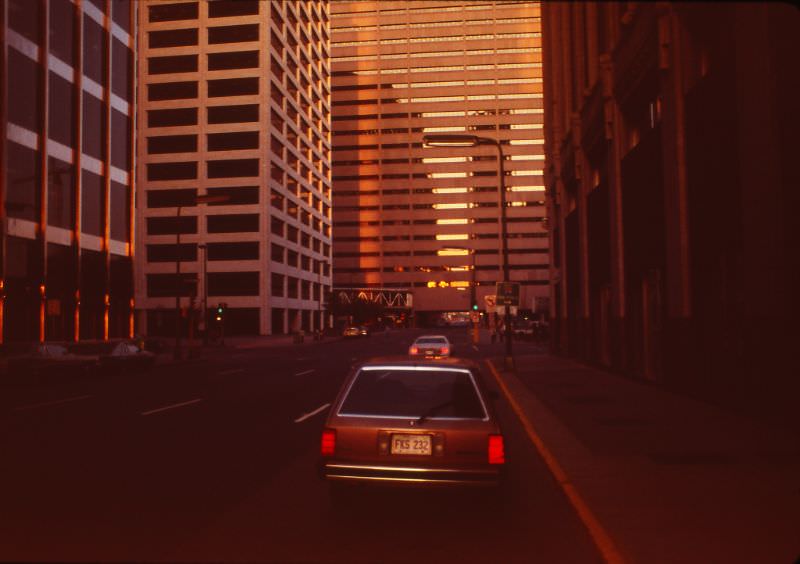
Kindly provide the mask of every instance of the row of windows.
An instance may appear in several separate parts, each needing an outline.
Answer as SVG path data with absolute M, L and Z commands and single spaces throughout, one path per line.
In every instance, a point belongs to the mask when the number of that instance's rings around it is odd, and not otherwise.
M 418 221 L 406 220 L 392 220 L 385 219 L 381 220 L 344 221 L 334 221 L 334 227 L 338 228 L 345 227 L 385 226 L 407 226 L 422 223 Z M 542 217 L 510 217 L 506 218 L 506 223 L 514 223 L 535 222 L 542 221 Z M 497 218 L 483 218 L 483 222 L 497 222 Z M 493 238 L 497 238 L 497 235 L 487 234 Z M 480 218 L 476 218 L 476 222 L 482 222 Z M 478 238 L 482 238 L 484 235 L 477 235 Z M 513 234 L 508 234 L 509 237 L 513 237 Z
M 196 20 L 199 16 L 199 2 L 189 2 L 185 3 L 162 3 L 151 5 L 148 12 L 149 22 L 159 22 L 189 20 Z M 256 0 L 222 0 L 208 3 L 208 17 L 213 18 L 258 15 L 260 2 Z
M 206 216 L 206 233 L 258 233 L 260 224 L 260 214 L 225 214 Z M 198 234 L 198 216 L 167 216 L 165 217 L 149 217 L 146 222 L 148 235 Z M 285 237 L 292 242 L 299 243 L 303 247 L 327 254 L 329 250 L 329 245 L 292 225 L 287 226 L 285 222 L 274 216 L 271 219 L 271 229 L 274 234 Z M 326 236 L 329 236 L 330 225 L 323 226 L 327 232 Z
M 244 25 L 210 26 L 206 28 L 208 35 L 208 44 L 220 44 L 259 41 L 259 24 L 242 24 Z M 199 45 L 199 31 L 196 27 L 186 29 L 176 29 L 153 31 L 148 32 L 149 48 L 161 48 L 195 46 Z
M 332 33 L 359 32 L 381 30 L 386 30 L 412 28 L 433 28 L 440 27 L 461 26 L 475 24 L 480 25 L 486 22 L 483 20 L 467 20 L 462 19 L 456 20 L 428 22 L 389 24 L 367 24 L 359 26 L 338 27 L 331 29 Z M 540 17 L 517 17 L 513 18 L 496 19 L 492 20 L 495 24 L 507 24 L 536 23 L 540 22 Z M 332 42 L 333 45 L 339 45 L 342 43 Z
M 497 78 L 474 80 L 459 79 L 461 80 L 441 81 L 415 82 L 411 81 L 407 82 L 393 83 L 389 82 L 366 84 L 361 83 L 352 85 L 333 86 L 332 91 L 353 91 L 399 89 L 412 88 L 425 88 L 434 87 L 490 85 L 501 84 L 525 84 L 538 83 L 543 82 L 541 78 L 516 77 L 507 79 Z M 347 105 L 339 101 L 334 101 L 332 106 L 343 105 Z M 524 65 L 527 68 L 534 68 L 538 63 Z
M 258 149 L 260 133 L 256 131 L 249 131 L 245 132 L 215 133 L 206 134 L 206 148 L 210 151 L 226 151 L 235 150 Z M 185 135 L 176 135 L 154 136 L 147 137 L 147 150 L 149 154 L 185 153 L 198 151 L 198 134 L 187 134 Z
M 492 54 L 496 55 L 520 53 L 526 53 L 532 55 L 536 52 L 535 48 L 540 46 L 536 45 L 532 45 L 527 47 L 509 48 L 497 48 L 474 50 L 462 49 L 458 50 L 431 52 L 419 52 L 388 54 L 384 54 L 380 53 L 376 54 L 351 56 L 337 56 L 331 57 L 333 62 L 364 61 L 376 61 L 380 59 L 388 60 L 392 59 L 413 58 L 442 57 L 456 56 L 460 57 L 474 55 Z
M 377 242 L 382 241 L 386 242 L 401 241 L 411 241 L 412 235 L 386 235 L 382 236 L 336 236 L 336 243 L 349 242 Z M 508 234 L 508 238 L 548 238 L 548 233 L 536 233 L 526 232 L 524 233 L 516 233 Z M 414 221 L 415 224 L 423 223 L 420 221 Z M 498 221 L 496 218 L 492 220 L 496 223 Z M 481 249 L 476 253 L 481 254 Z M 530 252 L 541 252 L 539 250 Z M 418 253 L 423 251 L 414 251 Z M 428 251 L 434 253 L 437 251 Z
M 259 50 L 251 51 L 238 51 L 215 53 L 210 53 L 206 55 L 207 60 L 206 69 L 210 71 L 258 68 L 260 63 Z M 193 72 L 199 72 L 199 55 L 195 54 L 179 55 L 148 57 L 148 73 L 152 75 L 163 74 L 171 74 Z
M 259 106 L 255 104 L 244 104 L 246 105 L 222 106 L 210 106 L 206 108 L 206 123 L 211 124 L 242 123 L 259 122 Z M 147 126 L 151 128 L 158 127 L 169 127 L 198 125 L 198 108 L 178 108 L 147 110 Z
M 212 296 L 260 296 L 259 271 L 252 272 L 208 272 L 207 277 L 208 282 L 207 295 Z M 173 273 L 165 274 L 147 274 L 147 297 L 171 297 L 177 295 L 193 295 L 197 289 L 197 273 L 184 273 L 179 276 Z M 274 272 L 271 276 L 271 295 L 279 297 L 299 298 L 307 300 L 313 299 L 318 301 L 321 296 L 321 286 L 318 282 L 314 282 L 280 274 Z
M 336 18 L 358 16 L 369 16 L 401 14 L 405 14 L 408 9 L 412 14 L 421 13 L 441 13 L 459 11 L 469 11 L 499 9 L 505 7 L 516 9 L 527 8 L 533 9 L 539 5 L 535 2 L 503 2 L 502 4 L 488 3 L 473 3 L 469 2 L 464 4 L 455 3 L 426 8 L 414 6 L 410 8 L 381 9 L 370 11 L 366 10 L 346 11 L 331 13 L 331 18 Z
M 333 48 L 356 46 L 360 47 L 374 45 L 399 44 L 427 43 L 432 42 L 452 42 L 486 40 L 500 40 L 516 38 L 541 38 L 541 32 L 510 32 L 508 33 L 480 34 L 468 35 L 438 36 L 430 36 L 390 39 L 380 39 L 356 41 L 340 41 L 331 43 Z M 462 25 L 459 21 L 458 25 Z
M 415 66 L 410 68 L 374 69 L 365 69 L 338 71 L 333 71 L 330 75 L 334 77 L 351 76 L 365 76 L 390 74 L 443 72 L 458 71 L 485 70 L 498 70 L 516 68 L 541 67 L 542 62 L 524 62 L 481 64 L 444 65 L 423 67 Z M 541 54 L 541 48 L 534 47 L 524 51 L 536 54 Z
M 260 173 L 259 158 L 248 159 L 208 160 L 206 164 L 206 178 L 214 178 L 258 177 Z M 198 178 L 198 161 L 185 161 L 182 162 L 147 163 L 147 181 L 180 180 L 192 180 Z

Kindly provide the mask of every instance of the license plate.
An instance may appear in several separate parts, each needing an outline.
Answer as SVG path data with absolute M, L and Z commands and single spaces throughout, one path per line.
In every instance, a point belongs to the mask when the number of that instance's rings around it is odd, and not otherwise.
M 432 455 L 432 443 L 430 435 L 402 434 L 393 434 L 391 442 L 391 453 L 403 455 Z

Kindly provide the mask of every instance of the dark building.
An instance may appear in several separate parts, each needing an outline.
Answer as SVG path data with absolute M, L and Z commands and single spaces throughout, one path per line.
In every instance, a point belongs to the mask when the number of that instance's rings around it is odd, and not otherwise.
M 133 83 L 134 22 L 133 3 L 123 0 L 0 0 L 0 179 L 0 319 L 2 340 L 74 340 L 129 336 L 132 331 L 132 287 Z
M 753 412 L 791 416 L 800 387 L 792 347 L 797 339 L 799 244 L 794 212 L 798 209 L 798 78 L 796 58 L 800 50 L 800 12 L 788 4 L 768 3 L 721 4 L 612 2 L 543 4 L 546 153 L 546 180 L 553 252 L 552 289 L 555 350 L 687 393 Z

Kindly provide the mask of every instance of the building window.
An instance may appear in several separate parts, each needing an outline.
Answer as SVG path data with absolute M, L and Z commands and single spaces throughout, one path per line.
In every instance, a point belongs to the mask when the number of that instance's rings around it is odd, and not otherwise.
M 259 119 L 259 107 L 255 104 L 250 105 L 222 106 L 213 106 L 207 108 L 207 120 L 209 124 L 230 123 L 240 123 L 257 122 Z
M 228 214 L 226 215 L 214 215 L 206 217 L 207 223 L 207 233 L 227 233 L 250 232 L 259 232 L 259 214 Z
M 175 109 L 151 110 L 147 110 L 147 127 L 167 127 L 178 126 L 197 125 L 198 121 L 198 108 L 173 108 Z
M 259 272 L 230 272 L 224 273 L 216 272 L 208 273 L 208 296 L 259 296 Z
M 247 24 L 245 25 L 221 26 L 208 28 L 208 44 L 235 43 L 253 41 L 258 41 L 259 37 L 259 24 Z
M 215 261 L 240 260 L 259 260 L 259 243 L 256 241 L 252 242 L 216 243 L 207 243 L 208 260 Z
M 161 48 L 187 46 L 193 46 L 198 45 L 198 28 L 191 28 L 189 29 L 175 29 L 159 31 L 151 31 L 148 33 L 149 45 L 150 49 L 157 48 Z
M 227 200 L 224 202 L 208 204 L 212 206 L 243 205 L 259 204 L 259 188 L 256 186 L 236 186 L 234 187 L 223 187 L 207 188 L 207 194 L 214 196 L 226 196 Z
M 191 2 L 189 3 L 157 4 L 149 6 L 149 22 L 155 22 L 198 19 L 198 2 Z

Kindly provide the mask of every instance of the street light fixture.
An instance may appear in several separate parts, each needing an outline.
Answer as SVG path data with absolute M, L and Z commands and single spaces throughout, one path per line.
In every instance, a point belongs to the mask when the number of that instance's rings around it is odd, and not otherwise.
M 499 182 L 501 217 L 501 240 L 503 263 L 503 282 L 510 282 L 510 273 L 508 253 L 506 207 L 506 197 L 504 165 L 504 155 L 501 142 L 493 138 L 463 134 L 432 134 L 423 136 L 423 144 L 427 147 L 472 147 L 482 145 L 492 145 L 497 148 L 499 156 L 499 172 L 500 178 Z M 509 306 L 506 304 L 504 314 L 505 336 L 505 369 L 513 369 L 512 342 L 512 330 L 510 321 Z
M 176 274 L 175 291 L 175 314 L 176 318 L 175 335 L 175 345 L 173 355 L 175 359 L 181 359 L 181 319 L 180 300 L 183 287 L 180 268 L 181 258 L 181 252 L 180 248 L 181 240 L 181 233 L 180 220 L 182 208 L 187 204 L 177 205 L 176 222 L 176 249 L 175 270 Z M 189 205 L 194 205 L 218 203 L 224 203 L 230 200 L 230 195 L 200 195 L 195 197 L 194 202 Z M 191 348 L 191 341 L 189 345 Z
M 319 311 L 318 313 L 319 327 L 318 326 L 320 340 L 322 338 L 327 324 L 324 318 L 326 317 L 323 311 L 324 288 L 322 281 L 323 269 L 329 266 L 329 260 L 320 260 L 318 266 L 319 270 L 318 274 L 319 280 Z

